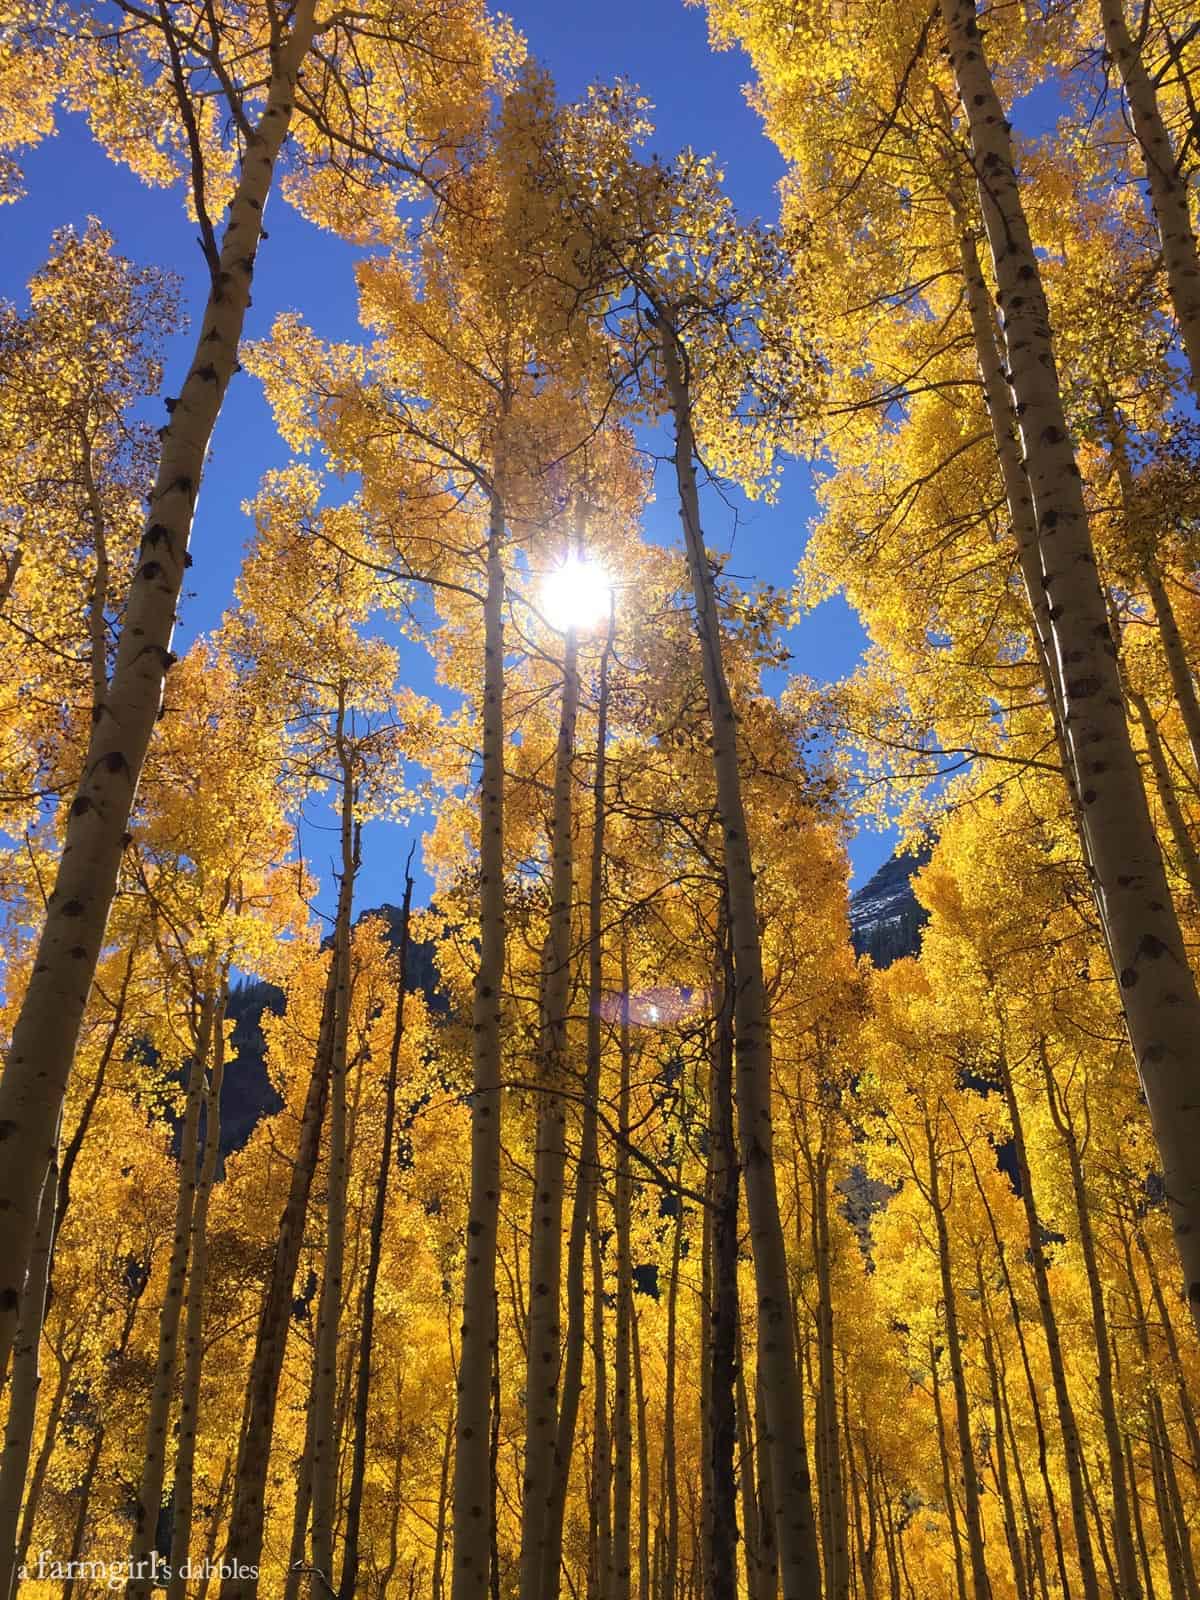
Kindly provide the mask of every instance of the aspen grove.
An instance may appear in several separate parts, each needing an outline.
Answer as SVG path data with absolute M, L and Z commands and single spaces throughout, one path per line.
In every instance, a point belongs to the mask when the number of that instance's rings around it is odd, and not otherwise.
M 640 51 L 661 76 L 559 87 L 530 18 L 451 0 L 0 0 L 0 207 L 38 256 L 0 312 L 0 1600 L 152 1600 L 1122 1600 L 1200 1600 L 1200 23 L 1185 0 L 646 0 L 653 27 L 706 32 L 710 61 L 737 51 L 760 155 L 780 172 L 769 216 L 745 205 L 719 147 L 664 148 L 653 99 L 707 93 L 667 51 Z M 39 232 L 81 150 L 112 180 Z M 571 0 L 621 50 L 620 21 Z M 849 670 L 821 659 L 834 616 Z

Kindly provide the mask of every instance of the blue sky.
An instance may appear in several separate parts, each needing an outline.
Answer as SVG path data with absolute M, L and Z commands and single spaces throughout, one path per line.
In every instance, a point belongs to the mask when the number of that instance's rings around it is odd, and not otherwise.
M 709 51 L 704 13 L 677 0 L 527 0 L 510 11 L 534 53 L 554 74 L 561 98 L 575 98 L 589 83 L 623 76 L 635 82 L 654 103 L 658 133 L 651 145 L 665 155 L 686 144 L 718 154 L 734 199 L 743 213 L 773 216 L 782 164 L 742 93 L 750 71 L 743 55 Z M 121 253 L 171 268 L 185 280 L 184 306 L 200 307 L 206 285 L 202 259 L 178 191 L 152 191 L 105 158 L 78 120 L 65 119 L 60 137 L 33 152 L 26 164 L 28 196 L 6 212 L 6 250 L 0 258 L 0 294 L 20 302 L 27 279 L 44 260 L 53 228 L 95 215 L 114 233 Z M 240 504 L 254 494 L 263 472 L 288 460 L 255 380 L 244 374 L 234 379 L 218 427 L 197 511 L 190 585 L 182 612 L 181 643 L 215 622 L 228 601 L 250 529 Z M 279 310 L 296 309 L 326 338 L 353 338 L 357 331 L 351 250 L 296 218 L 276 197 L 268 211 L 269 239 L 259 252 L 248 336 L 262 336 Z M 814 507 L 807 468 L 790 464 L 775 507 L 742 506 L 736 519 L 718 497 L 708 496 L 705 533 L 710 544 L 732 551 L 729 572 L 783 586 L 790 581 Z M 840 676 L 852 667 L 862 646 L 863 632 L 841 601 L 827 603 L 788 638 L 798 671 L 821 679 Z M 402 865 L 408 846 L 402 830 L 376 824 L 365 837 L 362 905 L 401 899 Z M 659 469 L 659 501 L 649 510 L 648 531 L 657 540 L 674 541 L 678 524 L 669 484 Z M 889 841 L 866 829 L 851 848 L 859 883 L 889 854 Z M 175 393 L 192 342 L 185 333 L 170 347 L 164 393 Z M 407 647 L 404 669 L 416 689 L 432 688 L 430 665 L 418 647 Z M 332 847 L 314 826 L 307 839 L 315 870 L 324 877 Z

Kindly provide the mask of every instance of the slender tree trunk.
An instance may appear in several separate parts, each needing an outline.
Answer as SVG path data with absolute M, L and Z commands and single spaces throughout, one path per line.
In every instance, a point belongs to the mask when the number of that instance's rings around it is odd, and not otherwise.
M 1186 881 L 1196 907 L 1200 909 L 1200 855 L 1183 813 L 1171 774 L 1158 726 L 1145 696 L 1127 682 L 1126 693 L 1131 708 L 1142 729 L 1151 770 L 1174 850 L 1176 865 Z
M 13 1353 L 13 1370 L 0 1470 L 0 1600 L 8 1600 L 16 1585 L 18 1519 L 25 1487 L 42 1378 L 40 1355 L 58 1199 L 59 1173 L 56 1138 L 54 1153 L 44 1176 L 28 1276 L 25 1281 L 19 1323 Z
M 629 971 L 627 947 L 623 938 L 620 951 L 618 1134 L 615 1175 L 614 1222 L 616 1257 L 616 1314 L 614 1358 L 612 1581 L 609 1586 L 610 1600 L 630 1600 L 632 1567 L 632 1505 L 633 1441 L 631 1353 L 633 1298 L 631 1239 L 632 1186 L 629 1149 L 632 1055 L 629 1015 Z
M 220 1099 L 224 1077 L 227 974 L 222 975 L 212 1023 L 211 1065 L 205 1104 L 205 1131 L 200 1173 L 191 1215 L 190 1270 L 188 1277 L 184 1332 L 184 1359 L 174 1473 L 172 1535 L 170 1557 L 171 1577 L 167 1586 L 167 1600 L 185 1600 L 187 1581 L 181 1573 L 189 1554 L 193 1519 L 195 1450 L 198 1433 L 203 1351 L 203 1319 L 208 1262 L 207 1218 L 219 1155 L 220 1127 Z
M 1187 659 L 1171 599 L 1154 551 L 1150 548 L 1143 551 L 1142 569 L 1154 611 L 1174 696 L 1183 721 L 1194 768 L 1200 775 L 1200 699 L 1190 664 Z
M 638 1475 L 639 1573 L 639 1597 L 649 1597 L 656 1592 L 651 1585 L 650 1484 L 648 1425 L 645 1388 L 641 1355 L 639 1325 L 635 1314 L 631 1322 L 632 1346 L 632 1362 L 637 1419 Z
M 236 360 L 268 195 L 291 117 L 295 83 L 315 27 L 315 0 L 298 0 L 287 37 L 275 53 L 263 116 L 249 139 L 221 244 L 219 269 L 202 318 L 195 356 L 164 434 L 134 581 L 130 588 L 114 669 L 104 703 L 94 708 L 90 740 L 29 982 L 16 1022 L 0 1090 L 0 1382 L 7 1368 L 33 1238 L 38 1201 L 52 1152 L 80 1027 L 117 883 L 135 791 L 160 706 L 195 505 L 211 436 Z
M 1152 1566 L 1147 1544 L 1141 1508 L 1141 1499 L 1138 1487 L 1138 1477 L 1129 1436 L 1126 1434 L 1124 1443 L 1127 1478 L 1131 1486 L 1131 1506 L 1146 1596 L 1148 1600 L 1157 1600 Z
M 772 1057 L 753 867 L 738 762 L 737 721 L 725 673 L 714 583 L 700 523 L 690 398 L 676 335 L 665 323 L 661 331 L 664 371 L 676 428 L 675 467 L 712 734 L 713 764 L 725 852 L 725 870 L 735 969 L 736 1094 L 742 1167 L 750 1229 L 758 1308 L 758 1359 L 767 1405 L 777 1532 L 784 1600 L 816 1600 L 821 1582 L 806 1445 L 800 1421 L 802 1401 L 790 1313 L 788 1264 L 776 1186 L 772 1123 Z
M 933 1398 L 943 1493 L 953 1552 L 957 1600 L 967 1600 L 966 1576 L 962 1541 L 948 1447 L 946 1440 L 946 1426 L 941 1397 L 941 1385 L 938 1373 L 938 1354 L 931 1341 L 929 1353 L 931 1385 Z
M 1158 105 L 1154 83 L 1127 28 L 1121 0 L 1099 0 L 1106 47 L 1118 69 L 1126 95 L 1134 131 L 1142 155 L 1170 293 L 1189 366 L 1193 392 L 1200 400 L 1200 261 L 1189 209 L 1189 187 Z
M 758 1517 L 762 1573 L 762 1595 L 768 1600 L 774 1600 L 780 1591 L 779 1554 L 775 1514 L 775 1498 L 772 1479 L 773 1463 L 769 1446 L 768 1419 L 762 1383 L 756 1372 L 755 1397 L 755 1430 L 756 1446 Z
M 1164 1295 L 1156 1264 L 1142 1224 L 1137 1220 L 1133 1231 L 1136 1244 L 1146 1266 L 1149 1284 L 1161 1326 L 1177 1387 L 1181 1417 L 1192 1454 L 1192 1470 L 1200 1474 L 1200 1433 L 1186 1375 L 1183 1366 L 1174 1327 Z
M 1024 213 L 1007 122 L 990 74 L 972 0 L 938 0 L 971 146 L 995 272 L 1012 390 L 1032 492 L 1058 672 L 1063 685 L 1067 731 L 1098 904 L 1156 1137 L 1193 1319 L 1200 1332 L 1200 1097 L 1193 1093 L 1200 1023 L 1200 998 L 1185 952 L 1127 725 L 1115 650 L 1098 576 L 1080 478 L 1064 414 L 1040 269 Z
M 964 1495 L 964 1512 L 974 1600 L 990 1600 L 991 1592 L 984 1549 L 977 1463 L 965 1377 L 948 1227 L 941 1192 L 940 1155 L 936 1148 L 932 1127 L 926 1117 L 925 1130 L 929 1167 L 928 1192 L 935 1225 L 948 1357 L 952 1382 Z
M 609 661 L 612 643 L 611 626 L 601 655 L 594 779 L 588 910 L 588 1014 L 579 1153 L 567 1251 L 566 1286 L 567 1319 L 561 1393 L 548 1490 L 542 1587 L 543 1600 L 559 1600 L 563 1523 L 583 1378 L 585 1335 L 585 1256 L 595 1204 L 602 1035 L 603 880 L 605 847 L 606 761 Z M 573 633 L 567 636 L 561 737 L 569 719 L 573 731 L 579 693 Z M 573 732 L 568 748 L 558 747 L 565 764 L 561 776 L 569 792 L 573 751 Z M 610 1545 L 600 1552 L 602 1581 L 608 1583 Z M 565 961 L 561 999 L 565 1024 L 569 970 Z M 568 948 L 571 891 L 568 887 L 565 912 Z M 571 828 L 571 806 L 567 792 L 565 826 Z M 593 1285 L 593 1299 L 601 1294 L 599 1283 Z
M 85 1467 L 78 1488 L 79 1497 L 66 1569 L 68 1576 L 63 1580 L 62 1600 L 71 1600 L 76 1580 L 73 1574 L 76 1564 L 81 1558 L 85 1540 L 92 1495 L 105 1442 L 106 1430 L 101 1426 L 95 1430 Z
M 1069 1600 L 1071 1589 L 1067 1573 L 1057 1500 L 1049 1467 L 1047 1440 L 1039 1389 L 1033 1374 L 1020 1306 L 1008 1264 L 1005 1242 L 1000 1234 L 994 1213 L 969 1147 L 968 1154 L 977 1191 L 983 1204 L 1001 1273 L 1016 1335 L 1035 1432 L 1039 1472 L 1046 1500 L 1060 1586 L 1065 1600 Z M 1010 1433 L 1014 1446 L 1014 1462 L 1021 1473 L 1020 1456 L 1010 1424 Z M 1039 1292 L 1039 1312 L 1042 1308 L 1041 1279 L 1035 1272 L 1035 1283 Z M 1030 1210 L 1026 1207 L 1027 1225 Z M 1075 1502 L 1073 1494 L 1072 1501 L 1074 1516 Z
M 496 1264 L 500 1190 L 501 1112 L 501 998 L 505 959 L 504 832 L 504 512 L 498 493 L 493 491 L 489 523 L 483 683 L 480 836 L 480 956 L 473 1003 L 470 1191 L 457 1400 L 453 1514 L 452 1600 L 487 1600 L 492 1492 L 489 1469 L 492 1352 L 498 1341 L 495 1314 Z
M 710 1456 L 706 1478 L 710 1494 L 705 1568 L 707 1600 L 737 1600 L 737 1488 L 735 1470 L 737 1423 L 735 1392 L 738 1334 L 738 1168 L 733 1099 L 734 1051 L 734 972 L 726 918 L 722 918 L 720 949 L 720 1004 L 717 1012 L 710 1073 L 709 1192 L 709 1224 L 711 1236 L 712 1284 L 709 1317 L 708 1441 Z
M 301 1456 L 295 1465 L 292 1526 L 287 1569 L 284 1582 L 284 1600 L 297 1600 L 306 1581 L 308 1532 L 312 1498 L 312 1473 L 316 1420 L 315 1408 L 309 1403 L 306 1408 L 304 1437 Z M 310 1364 L 309 1393 L 310 1397 L 316 1381 L 317 1348 L 314 1342 Z
M 312 1600 L 326 1600 L 337 1593 L 334 1548 L 340 1437 L 337 1415 L 337 1386 L 345 1259 L 349 1156 L 347 1133 L 347 1054 L 351 999 L 351 925 L 349 914 L 335 926 L 333 956 L 336 974 L 330 1074 L 325 1253 L 317 1320 L 314 1380 L 310 1403 L 314 1411 L 311 1532 Z M 355 818 L 356 784 L 353 759 L 345 740 L 345 684 L 339 683 L 335 735 L 340 768 L 341 804 L 341 879 L 353 883 L 358 861 Z
M 455 1430 L 455 1414 L 453 1406 L 448 1414 L 443 1444 L 440 1475 L 432 1576 L 432 1600 L 444 1600 L 444 1568 L 449 1505 L 450 1473 Z
M 374 1191 L 358 1346 L 357 1382 L 355 1391 L 352 1465 L 346 1509 L 342 1572 L 339 1589 L 340 1600 L 354 1600 L 359 1573 L 359 1540 L 363 1491 L 366 1474 L 372 1347 L 388 1188 L 393 1156 L 400 1047 L 403 1040 L 409 934 L 413 878 L 406 872 L 400 931 L 399 969 L 391 1048 L 386 1079 L 383 1138 Z
M 852 1588 L 860 1588 L 863 1600 L 875 1600 L 875 1549 L 877 1534 L 877 1523 L 872 1515 L 869 1537 L 864 1527 L 862 1490 L 850 1425 L 847 1387 L 844 1383 L 842 1391 L 843 1429 L 849 1475 L 859 1583 Z
M 1096 1391 L 1108 1456 L 1110 1493 L 1112 1498 L 1112 1523 L 1119 1583 L 1118 1593 L 1130 1600 L 1140 1600 L 1142 1592 L 1135 1554 L 1121 1435 L 1116 1413 L 1115 1382 L 1108 1325 L 1079 1142 L 1066 1100 L 1059 1094 L 1043 1039 L 1037 1047 L 1051 1117 L 1067 1155 L 1089 1296 L 1097 1369 Z
M 992 1444 L 995 1451 L 996 1480 L 1002 1507 L 1004 1527 L 1018 1600 L 1029 1600 L 1029 1589 L 1019 1535 L 1016 1512 L 1009 1475 L 999 1375 L 995 1353 L 990 1304 L 981 1261 L 976 1258 L 976 1281 L 982 1326 L 984 1362 L 988 1374 L 992 1414 Z
M 677 1468 L 676 1431 L 677 1358 L 678 1344 L 678 1295 L 683 1236 L 683 1199 L 677 1196 L 670 1270 L 667 1293 L 667 1316 L 662 1458 L 662 1500 L 663 1558 L 660 1577 L 659 1600 L 678 1600 L 679 1546 L 679 1482 Z
M 267 1477 L 280 1378 L 312 1179 L 318 1160 L 331 1065 L 338 976 L 337 956 L 331 955 L 314 1064 L 301 1117 L 299 1142 L 264 1293 L 248 1382 L 245 1420 L 240 1439 L 224 1564 L 230 1573 L 221 1580 L 220 1600 L 252 1600 L 257 1591 L 257 1579 L 251 1571 L 261 1563 Z M 345 876 L 340 889 L 337 919 L 349 925 L 353 884 Z
M 1063 1444 L 1082 1586 L 1086 1600 L 1101 1600 L 1088 1519 L 1082 1444 L 1068 1385 L 1057 1317 L 1051 1294 L 1043 1240 L 1025 1145 L 1023 1124 L 1007 1059 L 1000 1061 L 1000 1074 L 1010 1119 L 1022 1201 L 1026 1217 L 1028 1257 L 1033 1273 L 1041 1319 L 1047 1346 Z
M 562 1220 L 566 1155 L 566 1106 L 562 1096 L 568 1070 L 567 1016 L 570 1004 L 572 924 L 575 874 L 573 804 L 575 737 L 579 696 L 576 633 L 572 627 L 566 631 L 550 831 L 550 905 L 540 984 L 540 1028 L 534 1174 L 529 1257 L 529 1308 L 525 1392 L 525 1454 L 522 1507 L 520 1600 L 546 1600 L 546 1586 L 553 1569 L 555 1590 L 560 1559 L 561 1512 L 555 1529 L 556 1481 L 564 1466 L 556 1457 L 559 1424 L 561 1337 Z M 567 1352 L 577 1414 L 585 1337 L 583 1290 L 588 1210 L 582 1212 L 576 1262 L 576 1350 Z M 573 1441 L 575 1415 L 568 1420 Z
M 849 1600 L 848 1526 L 845 1495 L 841 1469 L 835 1363 L 830 1236 L 829 1231 L 829 1168 L 827 1151 L 823 1142 L 810 1166 L 813 1203 L 812 1216 L 814 1253 L 818 1287 L 817 1331 L 819 1430 L 824 1446 L 821 1458 L 826 1482 L 826 1514 L 828 1522 L 825 1583 L 828 1600 Z
M 201 1010 L 194 1038 L 180 1138 L 179 1173 L 172 1248 L 159 1318 L 157 1352 L 146 1427 L 143 1463 L 135 1516 L 127 1600 L 149 1600 L 152 1584 L 152 1558 L 162 1504 L 170 1417 L 177 1384 L 178 1335 L 183 1308 L 192 1240 L 192 1224 L 199 1174 L 199 1133 L 217 1004 L 215 965 L 210 959 L 204 969 Z
M 739 1442 L 739 1484 L 742 1513 L 743 1549 L 747 1600 L 774 1600 L 774 1580 L 768 1584 L 762 1557 L 753 1442 L 753 1418 L 750 1411 L 739 1324 L 736 1390 Z
M 612 1448 L 608 1420 L 608 1390 L 604 1319 L 603 1271 L 597 1210 L 594 1201 L 589 1231 L 592 1274 L 592 1342 L 594 1382 L 593 1407 L 593 1449 L 592 1498 L 595 1509 L 596 1533 L 596 1571 L 595 1592 L 599 1600 L 609 1600 L 608 1585 L 612 1561 Z

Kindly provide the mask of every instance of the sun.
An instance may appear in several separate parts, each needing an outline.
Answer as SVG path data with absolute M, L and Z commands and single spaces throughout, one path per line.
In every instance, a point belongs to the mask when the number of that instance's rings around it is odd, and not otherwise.
M 587 629 L 597 626 L 606 620 L 610 614 L 612 591 L 611 580 L 603 567 L 593 560 L 572 555 L 566 562 L 549 573 L 542 587 L 542 608 L 547 621 L 558 631 Z

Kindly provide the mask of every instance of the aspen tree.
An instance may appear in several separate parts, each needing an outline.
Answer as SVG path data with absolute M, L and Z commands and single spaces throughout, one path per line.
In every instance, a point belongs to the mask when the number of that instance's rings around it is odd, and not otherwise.
M 163 442 L 135 579 L 126 608 L 121 640 L 105 701 L 96 707 L 80 790 L 72 803 L 63 852 L 35 965 L 0 1084 L 0 1136 L 6 1147 L 0 1200 L 0 1373 L 5 1368 L 32 1237 L 35 1201 L 49 1157 L 50 1141 L 69 1075 L 76 1038 L 114 892 L 136 786 L 160 704 L 191 525 L 209 439 L 234 367 L 265 204 L 291 116 L 295 83 L 315 29 L 315 5 L 303 0 L 272 70 L 266 105 L 234 192 L 195 355 Z
M 347 180 L 375 175 L 383 216 L 395 207 L 397 174 L 418 178 L 431 145 L 449 151 L 478 133 L 482 92 L 494 81 L 496 54 L 505 47 L 470 6 L 455 12 L 452 34 L 463 47 L 457 67 L 457 97 L 412 92 L 427 70 L 425 29 L 441 37 L 446 16 L 318 18 L 313 0 L 300 0 L 282 33 L 273 10 L 249 18 L 249 38 L 222 38 L 216 10 L 206 13 L 201 44 L 191 15 L 175 18 L 164 3 L 153 22 L 140 15 L 121 40 L 131 52 L 123 77 L 179 154 L 176 162 L 110 115 L 106 26 L 72 30 L 70 8 L 52 19 L 74 34 L 96 77 L 79 94 L 116 156 L 158 181 L 181 168 L 189 177 L 211 283 L 191 364 L 164 433 L 111 679 L 95 706 L 81 782 L 67 813 L 64 843 L 33 968 L 0 1084 L 0 1139 L 8 1146 L 0 1186 L 0 1374 L 6 1368 L 30 1246 L 38 1194 L 115 888 L 137 786 L 160 706 L 195 510 L 210 441 L 237 358 L 265 209 L 286 142 L 302 123 L 293 196 L 326 221 L 339 213 L 337 194 L 308 171 L 321 147 L 343 155 Z M 346 81 L 368 61 L 378 82 L 376 145 L 364 151 L 358 140 L 358 107 L 338 75 L 341 51 L 357 63 L 343 68 Z M 218 120 L 197 111 L 197 74 L 209 85 L 214 63 L 243 159 L 234 180 L 232 152 L 212 138 Z M 228 220 L 218 242 L 208 208 L 215 198 L 214 168 L 228 202 Z M 305 90 L 305 67 L 311 68 L 313 97 Z M 325 48 L 311 55 L 318 30 Z
M 941 13 L 980 184 L 981 204 L 993 259 L 1013 393 L 1039 528 L 1039 547 L 1065 701 L 1073 767 L 1082 802 L 1088 855 L 1095 874 L 1096 894 L 1160 1151 L 1193 1317 L 1200 1329 L 1200 1110 L 1188 1086 L 1195 1073 L 1194 1039 L 1200 1032 L 1200 999 L 1184 952 L 1124 715 L 1111 634 L 1096 572 L 1079 477 L 1059 393 L 1047 307 L 1015 171 L 1008 126 L 989 72 L 973 2 L 944 0 Z
M 1129 33 L 1122 0 L 1098 0 L 1105 44 L 1120 76 L 1146 178 L 1171 299 L 1186 356 L 1193 391 L 1200 399 L 1200 252 L 1190 216 L 1188 184 L 1161 109 L 1153 77 L 1143 57 L 1145 26 L 1140 29 L 1138 42 Z

